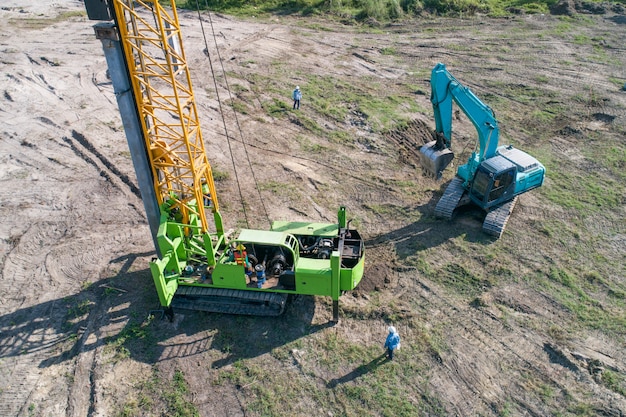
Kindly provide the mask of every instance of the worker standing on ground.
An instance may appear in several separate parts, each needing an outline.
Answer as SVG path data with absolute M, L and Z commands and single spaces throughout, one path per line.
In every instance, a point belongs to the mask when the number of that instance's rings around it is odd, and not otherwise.
M 393 360 L 395 350 L 399 349 L 400 345 L 400 337 L 396 330 L 394 326 L 390 326 L 388 329 L 389 333 L 386 339 L 384 346 L 387 350 L 387 355 L 389 360 Z
M 302 94 L 299 86 L 296 86 L 295 90 L 293 92 L 292 97 L 294 101 L 293 105 L 293 109 L 299 109 L 300 105 L 300 101 L 302 97 Z

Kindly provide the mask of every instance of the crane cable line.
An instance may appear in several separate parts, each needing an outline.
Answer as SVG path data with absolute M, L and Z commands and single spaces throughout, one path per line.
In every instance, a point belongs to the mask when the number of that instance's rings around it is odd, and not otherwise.
M 271 228 L 271 223 L 266 206 L 260 192 L 257 179 L 252 165 L 242 131 L 234 105 L 233 95 L 230 88 L 217 43 L 216 36 L 210 12 L 208 8 L 208 0 L 205 0 L 209 21 L 217 55 L 224 77 L 226 87 L 230 100 L 237 127 L 247 162 L 250 169 L 255 188 L 257 191 L 265 217 Z M 231 142 L 231 138 L 227 128 L 214 70 L 213 65 L 209 51 L 208 43 L 202 20 L 200 11 L 199 0 L 195 0 L 198 13 L 198 17 L 202 33 L 213 80 L 223 124 L 229 149 L 232 164 L 234 169 L 237 186 L 241 201 L 247 228 L 250 227 L 246 206 L 237 170 Z
M 265 217 L 270 227 L 271 227 L 271 223 L 270 218 L 262 197 L 254 169 L 253 169 L 249 154 L 237 114 L 237 112 L 234 107 L 234 99 L 229 85 L 228 80 L 219 51 L 216 39 L 217 38 L 215 32 L 210 11 L 208 8 L 208 0 L 205 0 L 209 21 L 216 50 L 224 78 L 231 103 L 231 108 L 232 108 L 240 138 L 243 145 L 243 149 L 245 154 L 254 184 L 254 186 L 257 191 Z

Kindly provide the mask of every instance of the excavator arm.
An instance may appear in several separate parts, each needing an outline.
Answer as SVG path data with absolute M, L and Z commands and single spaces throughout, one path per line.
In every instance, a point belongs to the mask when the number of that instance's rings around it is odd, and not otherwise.
M 449 73 L 444 64 L 438 63 L 433 69 L 431 75 L 431 100 L 435 121 L 438 140 L 427 143 L 421 149 L 422 165 L 427 172 L 439 179 L 442 172 L 452 160 L 454 155 L 451 150 L 452 136 L 453 102 L 457 105 L 470 120 L 476 128 L 478 136 L 478 149 L 472 154 L 470 166 L 465 166 L 468 172 L 459 173 L 461 177 L 467 180 L 472 177 L 478 165 L 485 159 L 493 156 L 498 146 L 499 138 L 499 130 L 497 121 L 491 108 L 483 103 L 473 94 L 469 88 L 464 86 Z

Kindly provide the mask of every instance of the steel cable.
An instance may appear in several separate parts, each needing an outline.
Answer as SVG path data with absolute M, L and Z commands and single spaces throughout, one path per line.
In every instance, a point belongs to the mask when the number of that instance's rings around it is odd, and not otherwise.
M 218 60 L 219 61 L 229 97 L 235 120 L 245 155 L 251 174 L 266 220 L 271 228 L 271 223 L 268 212 L 263 200 L 255 173 L 249 155 L 242 131 L 234 105 L 234 101 L 232 93 L 219 51 L 216 39 L 216 36 L 210 12 L 208 6 L 208 1 L 205 0 L 205 5 L 207 9 L 208 17 L 212 35 Z M 199 4 L 199 0 L 195 0 L 198 11 L 198 16 L 210 65 L 211 73 L 216 91 L 218 102 L 229 148 L 232 163 L 234 168 L 237 185 L 242 203 L 246 225 L 248 228 L 250 226 L 245 205 L 245 201 L 243 196 L 235 162 L 235 158 L 233 152 L 230 137 L 227 130 L 226 123 L 219 95 L 217 83 L 212 63 L 209 52 L 208 44 L 202 21 Z

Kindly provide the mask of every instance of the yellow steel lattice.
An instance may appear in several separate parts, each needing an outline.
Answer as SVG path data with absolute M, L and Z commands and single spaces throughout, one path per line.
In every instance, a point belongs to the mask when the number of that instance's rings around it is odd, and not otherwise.
M 183 223 L 188 224 L 191 217 L 197 216 L 201 221 L 204 233 L 208 228 L 203 202 L 208 201 L 214 213 L 219 210 L 211 168 L 206 155 L 195 101 L 192 89 L 190 75 L 182 45 L 182 38 L 176 9 L 174 4 L 168 9 L 163 8 L 157 0 L 115 0 L 114 4 L 125 55 L 146 141 L 153 174 L 155 189 L 159 205 L 168 200 L 174 200 L 174 209 L 180 210 Z

